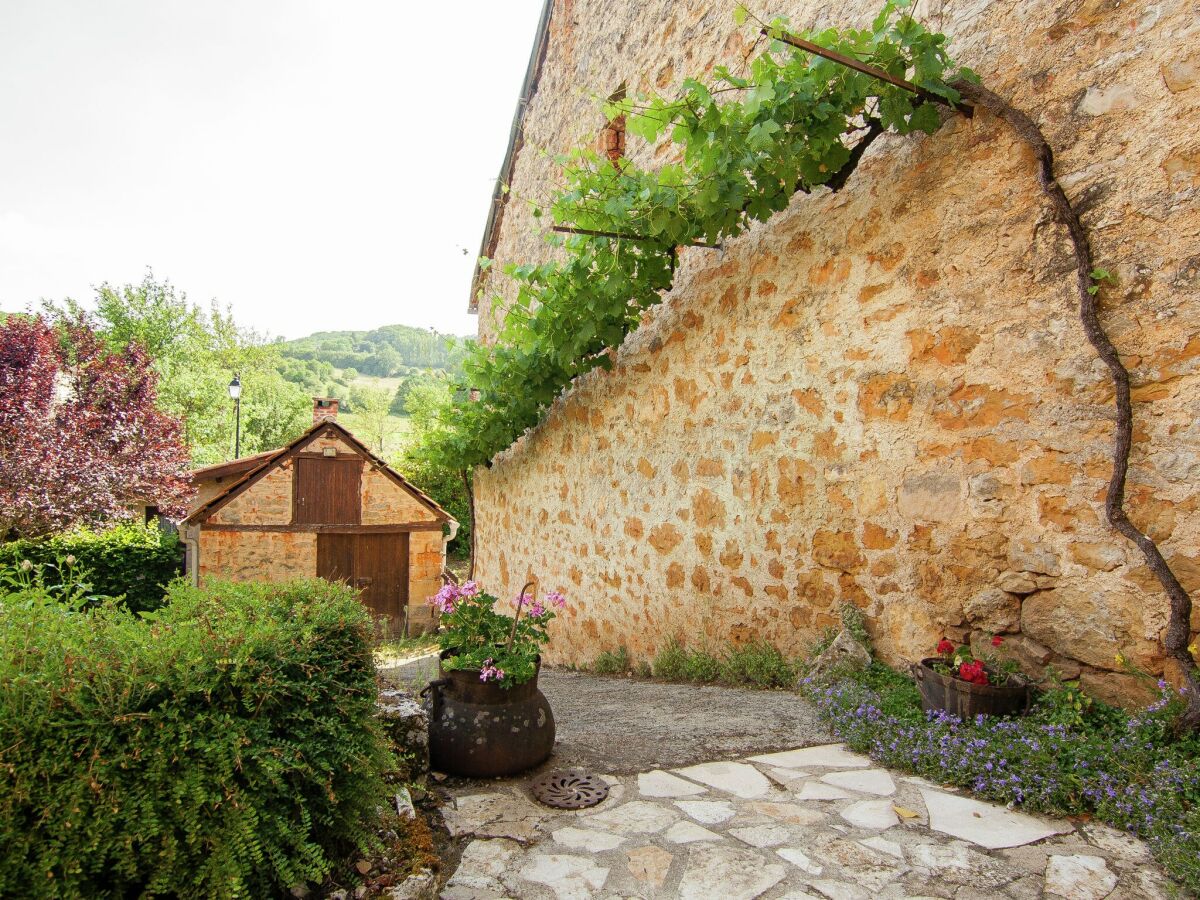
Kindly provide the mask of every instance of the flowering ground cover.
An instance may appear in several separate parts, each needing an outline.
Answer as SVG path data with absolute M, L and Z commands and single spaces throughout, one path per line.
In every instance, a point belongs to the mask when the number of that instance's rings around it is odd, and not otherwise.
M 1097 819 L 1144 839 L 1167 870 L 1194 892 L 1200 892 L 1200 741 L 1193 735 L 1178 735 L 1173 726 L 1184 704 L 1171 688 L 1160 681 L 1160 700 L 1134 715 L 1091 700 L 1068 684 L 1041 693 L 1028 718 L 979 718 L 965 721 L 943 713 L 923 713 L 917 687 L 902 675 L 875 661 L 865 672 L 844 677 L 830 685 L 803 685 L 831 729 L 849 748 L 869 754 L 877 763 L 912 772 L 936 782 L 964 787 L 987 799 L 1019 805 L 1025 809 Z

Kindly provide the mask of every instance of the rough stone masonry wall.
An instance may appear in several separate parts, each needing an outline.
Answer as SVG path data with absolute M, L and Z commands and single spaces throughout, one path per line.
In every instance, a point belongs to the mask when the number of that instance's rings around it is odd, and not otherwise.
M 219 509 L 208 519 L 212 524 L 231 525 L 262 525 L 266 524 L 279 525 L 290 524 L 292 516 L 293 468 L 291 460 L 285 460 L 276 468 L 270 471 L 250 487 L 240 493 Z
M 839 600 L 862 606 L 881 654 L 892 663 L 927 656 L 943 633 L 961 641 L 997 633 L 1032 671 L 1050 662 L 1104 697 L 1137 697 L 1138 681 L 1119 671 L 1116 653 L 1159 673 L 1168 603 L 1134 547 L 1102 524 L 1114 411 L 1110 382 L 1086 342 L 1077 317 L 1068 242 L 1047 217 L 1029 156 L 1003 125 L 982 113 L 972 121 L 952 116 L 935 136 L 888 137 L 874 144 L 844 190 L 797 197 L 787 211 L 718 251 L 686 250 L 674 291 L 618 352 L 614 372 L 592 372 L 558 403 L 545 423 L 477 475 L 478 575 L 490 589 L 514 594 L 530 572 L 571 593 L 572 609 L 555 625 L 549 660 L 583 663 L 620 644 L 646 659 L 672 634 L 692 643 L 762 638 L 797 652 L 835 620 Z M 1057 171 L 1091 231 L 1098 260 L 1121 280 L 1104 294 L 1102 318 L 1133 375 L 1136 427 L 1128 494 L 1131 518 L 1153 536 L 1193 594 L 1200 590 L 1200 415 L 1200 82 L 1200 20 L 1195 2 L 975 2 L 918 3 L 918 13 L 950 36 L 954 52 L 994 90 L 1035 115 L 1057 151 Z M 564 151 L 601 120 L 579 88 L 608 94 L 619 83 L 668 89 L 685 75 L 737 59 L 746 44 L 730 21 L 733 3 L 576 1 L 557 4 L 542 82 L 526 118 L 526 145 Z M 864 25 L 877 7 L 873 0 L 785 4 L 756 12 L 785 12 L 797 26 Z M 496 257 L 499 262 L 545 259 L 539 223 L 516 201 L 508 203 Z M 526 149 L 516 165 L 512 196 L 546 196 L 552 163 Z M 481 303 L 480 334 L 490 336 L 498 310 Z
M 410 634 L 422 633 L 435 627 L 433 613 L 428 601 L 442 586 L 441 574 L 445 568 L 445 542 L 442 531 L 412 531 L 409 540 L 409 620 Z
M 249 532 L 211 531 L 202 529 L 199 538 L 199 573 L 201 584 L 207 577 L 235 581 L 285 581 L 297 578 L 316 576 L 317 534 L 309 532 Z
M 362 478 L 362 525 L 428 522 L 435 521 L 436 517 L 432 511 L 381 471 L 373 468 L 368 461 L 364 466 Z

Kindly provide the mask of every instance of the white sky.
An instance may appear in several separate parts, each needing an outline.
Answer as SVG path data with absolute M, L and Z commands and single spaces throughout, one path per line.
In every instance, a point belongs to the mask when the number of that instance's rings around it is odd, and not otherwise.
M 460 334 L 474 333 L 476 320 L 466 313 L 470 278 L 543 0 L 469 0 L 451 5 L 389 0 L 4 0 L 0 4 L 0 310 L 25 310 L 42 298 L 90 300 L 93 284 L 139 282 L 148 266 L 199 302 L 231 303 L 237 321 L 289 339 L 318 330 L 367 329 L 396 322 Z

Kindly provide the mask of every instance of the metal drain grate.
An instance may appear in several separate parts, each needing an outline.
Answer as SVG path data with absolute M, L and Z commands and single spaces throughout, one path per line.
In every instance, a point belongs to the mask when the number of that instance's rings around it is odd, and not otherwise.
M 547 806 L 563 809 L 582 809 L 597 805 L 608 796 L 609 786 L 603 779 L 580 770 L 555 770 L 539 776 L 530 783 L 530 789 L 535 799 Z

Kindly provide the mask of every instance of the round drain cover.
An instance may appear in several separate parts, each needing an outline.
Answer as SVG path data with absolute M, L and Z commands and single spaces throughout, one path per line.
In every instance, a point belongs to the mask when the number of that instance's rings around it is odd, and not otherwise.
M 600 777 L 578 770 L 555 770 L 539 776 L 530 783 L 531 792 L 538 801 L 548 806 L 563 809 L 582 809 L 597 805 L 605 799 L 609 792 L 609 785 Z

